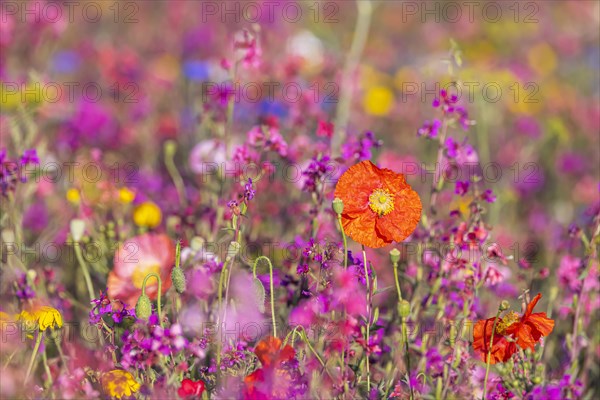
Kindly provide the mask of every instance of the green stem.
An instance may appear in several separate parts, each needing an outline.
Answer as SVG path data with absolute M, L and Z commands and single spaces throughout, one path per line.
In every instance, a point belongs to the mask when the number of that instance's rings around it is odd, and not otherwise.
M 54 338 L 53 339 L 55 342 L 55 344 L 59 353 L 60 358 L 62 362 L 64 370 L 68 370 L 68 365 L 66 359 L 66 358 L 62 349 L 59 338 L 58 337 L 55 332 Z
M 82 269 L 87 288 L 91 302 L 95 297 L 94 290 L 89 270 L 86 264 L 81 251 L 80 242 L 75 242 L 74 245 L 76 256 L 80 265 Z
M 496 315 L 494 320 L 492 332 L 490 340 L 489 347 L 486 359 L 486 371 L 484 381 L 482 400 L 486 400 L 485 399 L 487 392 L 487 383 L 489 374 L 492 348 L 495 332 L 498 319 L 501 312 L 501 308 L 499 308 Z
M 160 277 L 157 273 L 149 273 L 144 279 L 142 285 L 142 295 L 145 295 L 146 287 L 147 280 L 152 277 L 156 278 L 158 282 L 158 289 L 157 302 L 158 316 L 161 327 L 163 327 L 162 312 L 161 300 L 162 292 L 162 281 Z
M 274 297 L 273 274 L 273 267 L 271 262 L 269 258 L 265 256 L 258 256 L 253 265 L 253 275 L 256 279 L 256 269 L 259 259 L 265 259 L 269 265 L 270 283 L 270 295 L 271 309 L 273 329 L 273 336 L 277 338 L 276 325 L 275 313 L 274 302 Z
M 49 388 L 52 386 L 53 382 L 51 372 L 48 366 L 47 359 L 46 349 L 44 349 L 44 351 L 42 354 L 42 359 L 44 368 L 46 373 L 48 377 L 47 380 L 47 384 L 48 382 L 47 388 Z
M 341 214 L 337 214 L 337 218 L 342 236 L 343 240 L 344 248 L 344 266 L 346 270 L 348 266 L 348 259 L 347 238 L 343 227 Z
M 228 263 L 230 260 L 230 258 L 226 258 L 223 265 L 220 275 L 219 279 L 218 296 L 218 307 L 217 311 L 218 319 L 218 325 L 220 330 L 222 320 L 222 312 L 223 306 L 222 302 L 224 278 L 225 276 Z M 220 366 L 222 341 L 218 339 L 217 352 L 217 365 Z
M 366 298 L 367 303 L 366 305 L 367 309 L 366 330 L 366 362 L 367 384 L 367 392 L 370 393 L 370 370 L 369 353 L 370 331 L 371 316 L 370 303 L 370 278 L 368 272 L 366 254 L 365 249 L 363 244 L 362 248 L 363 260 L 365 275 L 367 291 Z
M 398 297 L 399 302 L 403 300 L 399 282 L 398 273 L 397 268 L 398 270 L 398 263 L 396 262 L 394 263 L 393 264 L 393 268 L 395 281 Z
M 31 356 L 25 378 L 24 383 L 27 383 L 31 374 L 36 356 L 37 356 L 43 335 L 43 331 L 38 331 L 38 332 L 37 336 L 32 355 Z
M 411 372 L 410 361 L 409 349 L 408 338 L 408 330 L 406 322 L 406 318 L 402 318 L 401 328 L 402 332 L 402 338 L 404 342 L 405 348 L 405 354 L 407 370 L 408 379 L 408 383 L 410 391 L 410 400 L 413 400 L 414 396 L 413 390 L 410 378 L 410 370 Z

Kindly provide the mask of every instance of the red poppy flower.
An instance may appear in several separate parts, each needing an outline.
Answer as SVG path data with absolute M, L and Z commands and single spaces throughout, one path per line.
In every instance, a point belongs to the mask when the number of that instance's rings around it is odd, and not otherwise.
M 282 341 L 274 337 L 268 337 L 258 343 L 254 351 L 262 365 L 262 368 L 258 369 L 251 374 L 245 377 L 244 382 L 246 386 L 244 392 L 244 399 L 248 400 L 282 398 L 287 398 L 287 391 L 293 381 L 288 371 L 285 371 L 283 363 L 294 360 L 295 352 L 291 346 L 287 345 L 282 348 Z
M 205 389 L 205 383 L 201 380 L 197 381 L 193 381 L 190 379 L 185 379 L 181 381 L 181 385 L 177 392 L 179 396 L 184 399 L 188 399 L 195 398 L 200 399 L 202 394 Z
M 548 318 L 545 312 L 537 313 L 532 313 L 534 307 L 542 296 L 541 294 L 537 294 L 533 300 L 528 304 L 525 313 L 521 317 L 515 312 L 509 312 L 502 318 L 498 318 L 491 351 L 490 364 L 508 361 L 517 350 L 517 345 L 524 349 L 534 349 L 535 344 L 539 342 L 542 336 L 546 336 L 553 330 L 554 324 L 554 320 Z M 474 338 L 473 347 L 482 361 L 486 362 L 495 318 L 491 318 L 478 321 L 474 327 Z
M 410 235 L 415 229 L 420 219 L 422 206 L 419 196 L 406 182 L 404 175 L 396 173 L 388 169 L 380 169 L 369 161 L 363 161 L 351 167 L 340 177 L 335 190 L 335 197 L 340 198 L 344 204 L 342 216 L 342 222 L 345 233 L 357 242 L 369 247 L 376 248 L 385 246 L 393 241 L 400 242 Z

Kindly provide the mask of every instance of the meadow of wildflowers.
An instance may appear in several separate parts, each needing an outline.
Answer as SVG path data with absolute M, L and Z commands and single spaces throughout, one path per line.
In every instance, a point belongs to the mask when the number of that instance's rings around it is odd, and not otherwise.
M 600 278 L 600 2 L 596 1 L 197 1 L 1 1 L 0 6 L 0 235 L 0 399 L 594 399 L 600 397 Z

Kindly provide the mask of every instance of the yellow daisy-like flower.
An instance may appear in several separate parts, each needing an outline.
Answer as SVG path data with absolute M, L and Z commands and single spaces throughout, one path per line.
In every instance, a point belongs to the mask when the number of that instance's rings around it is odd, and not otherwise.
M 135 198 L 135 192 L 134 192 L 128 188 L 124 187 L 119 190 L 119 201 L 124 204 L 128 204 L 132 202 Z
M 40 331 L 44 331 L 50 328 L 52 329 L 61 328 L 63 324 L 62 316 L 58 310 L 52 307 L 46 306 L 42 306 L 31 310 L 23 310 L 19 315 L 19 319 L 25 326 L 27 330 L 39 329 Z
M 128 397 L 135 393 L 140 389 L 140 385 L 128 371 L 115 369 L 102 374 L 101 379 L 101 384 L 105 393 L 111 397 L 119 399 L 123 397 Z
M 159 225 L 161 221 L 162 217 L 162 213 L 159 207 L 155 203 L 150 201 L 146 201 L 135 208 L 133 215 L 133 219 L 135 224 L 141 227 L 153 228 Z

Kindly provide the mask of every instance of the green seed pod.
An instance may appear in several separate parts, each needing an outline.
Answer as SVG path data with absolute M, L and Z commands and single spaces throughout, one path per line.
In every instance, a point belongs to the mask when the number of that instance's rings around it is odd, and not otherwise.
M 341 199 L 337 198 L 335 198 L 332 203 L 332 207 L 335 213 L 339 215 L 340 214 L 342 214 L 344 207 L 343 201 Z
M 399 313 L 402 318 L 406 318 L 410 315 L 411 309 L 410 303 L 406 300 L 402 300 L 399 305 L 398 308 Z
M 500 307 L 501 311 L 508 310 L 510 308 L 510 304 L 507 300 L 503 300 L 501 303 Z
M 150 317 L 152 310 L 151 302 L 149 298 L 146 294 L 142 294 L 138 299 L 135 309 L 136 315 L 138 319 L 146 320 Z
M 397 264 L 400 260 L 400 256 L 401 254 L 399 250 L 395 248 L 389 252 L 390 256 L 390 259 L 393 264 Z
M 180 294 L 184 293 L 186 288 L 186 279 L 184 274 L 181 268 L 179 267 L 174 267 L 171 273 L 171 277 L 173 285 L 174 286 L 176 291 Z

